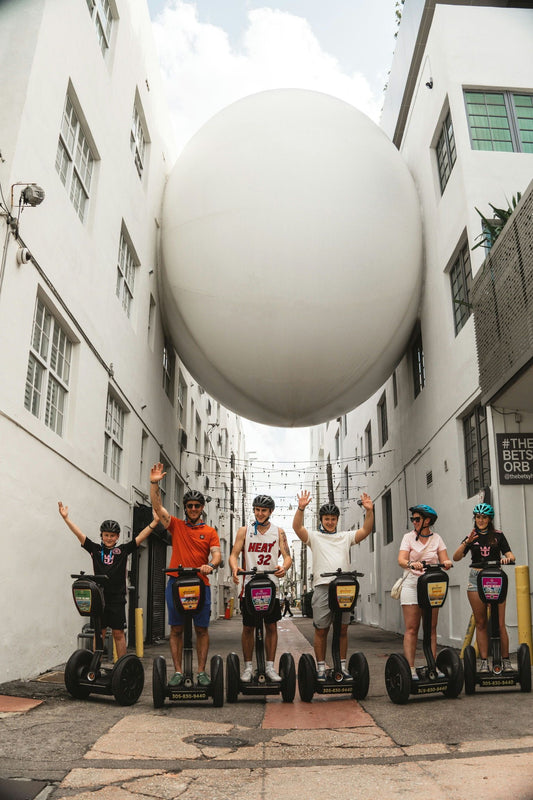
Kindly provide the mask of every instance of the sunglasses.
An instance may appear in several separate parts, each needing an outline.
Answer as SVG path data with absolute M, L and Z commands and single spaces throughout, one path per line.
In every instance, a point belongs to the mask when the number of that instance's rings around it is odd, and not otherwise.
M 186 506 L 187 509 L 199 509 L 202 507 L 201 504 L 197 503 L 187 503 Z
M 416 517 L 412 516 L 410 517 L 410 521 L 415 522 L 421 521 L 423 519 L 419 516 Z

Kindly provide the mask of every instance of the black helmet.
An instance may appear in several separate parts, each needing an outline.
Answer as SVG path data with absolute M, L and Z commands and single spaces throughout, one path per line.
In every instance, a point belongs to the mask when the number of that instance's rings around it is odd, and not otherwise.
M 200 503 L 203 507 L 205 504 L 205 499 L 202 493 L 196 490 L 190 490 L 185 493 L 183 497 L 183 502 L 185 506 L 189 501 L 194 501 Z
M 116 535 L 120 535 L 120 530 L 121 532 L 120 525 L 114 520 L 107 520 L 103 521 L 100 527 L 100 532 L 103 533 L 104 531 L 116 534 Z
M 335 503 L 327 503 L 322 505 L 319 511 L 319 517 L 321 520 L 323 516 L 327 515 L 331 515 L 339 517 L 340 515 L 340 511 L 338 507 Z
M 272 512 L 275 508 L 275 503 L 272 497 L 264 494 L 255 497 L 252 504 L 253 507 L 258 507 L 270 509 Z
M 409 508 L 409 511 L 412 513 L 416 511 L 420 513 L 424 518 L 429 518 L 431 526 L 434 524 L 438 517 L 437 513 L 434 508 L 428 505 L 424 504 L 420 504 Z

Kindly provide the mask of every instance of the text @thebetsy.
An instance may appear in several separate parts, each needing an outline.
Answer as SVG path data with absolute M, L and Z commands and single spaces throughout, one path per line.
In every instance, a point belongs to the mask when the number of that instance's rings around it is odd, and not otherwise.
M 499 472 L 499 480 L 501 484 L 522 484 L 533 483 L 533 433 L 514 434 L 497 434 L 496 438 Z

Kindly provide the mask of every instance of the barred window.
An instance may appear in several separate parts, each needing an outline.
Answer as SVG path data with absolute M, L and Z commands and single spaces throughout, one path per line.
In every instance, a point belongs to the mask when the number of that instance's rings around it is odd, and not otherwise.
M 110 392 L 108 392 L 105 423 L 103 472 L 119 483 L 121 476 L 124 441 L 125 409 Z
M 58 320 L 38 297 L 34 315 L 32 338 L 29 356 L 25 389 L 24 404 L 25 408 L 38 418 L 44 418 L 44 424 L 60 436 L 63 436 L 64 423 L 69 385 L 72 354 L 72 342 Z
M 96 29 L 98 41 L 103 55 L 105 54 L 110 45 L 111 32 L 113 23 L 113 15 L 111 5 L 109 0 L 87 0 L 88 9 Z
M 69 193 L 70 199 L 81 221 L 84 222 L 90 191 L 94 161 L 94 157 L 87 139 L 73 105 L 71 98 L 67 94 L 56 155 L 56 169 L 62 182 Z
M 141 177 L 144 169 L 144 163 L 146 144 L 146 139 L 140 113 L 136 103 L 134 103 L 132 118 L 132 125 L 130 133 L 130 145 L 132 153 L 134 157 L 134 161 L 139 177 Z
M 491 92 L 465 91 L 465 99 L 472 146 L 474 150 L 504 151 L 533 153 L 533 95 L 514 93 L 506 91 Z
M 466 244 L 460 252 L 450 271 L 450 282 L 452 298 L 455 332 L 456 336 L 467 321 L 471 314 L 470 294 L 472 282 L 471 266 L 468 246 Z
M 130 316 L 131 308 L 133 297 L 135 277 L 135 270 L 138 265 L 136 262 L 134 255 L 123 233 L 121 231 L 117 264 L 117 271 L 116 294 L 121 302 L 122 306 L 128 317 Z
M 437 160 L 441 193 L 443 193 L 456 160 L 456 148 L 453 127 L 450 112 L 448 112 L 445 119 L 436 147 Z
M 482 487 L 490 485 L 491 476 L 486 413 L 486 409 L 478 404 L 468 416 L 463 419 L 463 428 L 466 470 L 467 488 L 468 497 L 473 497 Z

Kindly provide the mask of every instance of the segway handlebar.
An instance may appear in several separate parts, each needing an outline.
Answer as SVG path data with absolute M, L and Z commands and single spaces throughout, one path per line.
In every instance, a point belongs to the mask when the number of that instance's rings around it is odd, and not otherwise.
M 516 560 L 510 560 L 504 563 L 500 560 L 496 559 L 483 561 L 477 562 L 473 562 L 470 566 L 477 569 L 482 569 L 486 567 L 492 567 L 511 566 L 516 564 Z
M 429 569 L 427 568 L 431 568 L 435 569 L 437 568 L 441 569 L 444 569 L 443 565 L 440 562 L 436 563 L 430 563 L 423 560 L 419 563 L 422 563 L 424 571 L 425 570 Z M 411 564 L 409 568 L 412 570 L 414 569 L 413 564 Z M 454 567 L 453 563 L 452 563 L 450 568 Z
M 110 578 L 106 575 L 97 575 L 87 574 L 82 571 L 78 574 L 71 574 L 71 579 L 85 579 L 94 581 L 96 583 L 101 583 L 105 584 Z
M 357 577 L 363 577 L 364 573 L 359 572 L 355 570 L 343 570 L 339 568 L 334 572 L 328 572 L 319 574 L 322 577 L 337 577 L 343 574 L 351 575 Z
M 246 571 L 239 568 L 237 572 L 238 575 L 264 575 L 275 574 L 278 568 L 272 569 L 258 570 L 257 567 L 254 567 L 250 570 Z
M 162 570 L 165 574 L 173 576 L 173 577 L 185 575 L 195 575 L 201 572 L 201 567 L 184 567 L 181 565 L 176 566 L 178 567 L 172 568 L 166 568 Z

